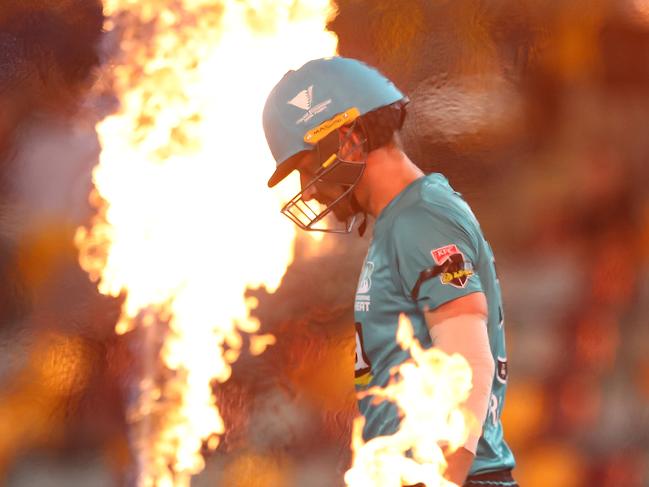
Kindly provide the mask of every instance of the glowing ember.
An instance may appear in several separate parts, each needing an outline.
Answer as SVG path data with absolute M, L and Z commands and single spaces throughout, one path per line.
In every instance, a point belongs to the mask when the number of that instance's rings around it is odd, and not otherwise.
M 250 349 L 250 353 L 255 356 L 259 355 L 265 351 L 268 346 L 276 343 L 276 340 L 274 336 L 269 334 L 264 335 L 251 336 Z
M 422 482 L 428 487 L 456 485 L 442 478 L 446 467 L 442 446 L 454 451 L 466 442 L 471 429 L 478 427 L 476 419 L 460 405 L 468 398 L 471 387 L 471 369 L 465 359 L 457 354 L 449 356 L 434 348 L 424 350 L 414 337 L 410 321 L 402 314 L 399 321 L 397 340 L 404 349 L 409 348 L 412 357 L 393 371 L 393 379 L 385 388 L 373 387 L 364 392 L 361 396 L 374 395 L 376 401 L 390 400 L 396 403 L 403 415 L 399 430 L 393 435 L 374 438 L 365 443 L 362 438 L 364 421 L 361 416 L 354 421 L 352 442 L 353 456 L 353 465 L 345 474 L 346 485 L 352 487 L 398 487 Z
M 273 165 L 261 128 L 261 112 L 267 93 L 288 69 L 296 68 L 309 59 L 335 54 L 336 38 L 324 28 L 333 11 L 327 0 L 167 0 L 106 0 L 104 9 L 109 18 L 106 29 L 120 39 L 119 49 L 101 81 L 119 98 L 120 110 L 96 126 L 103 149 L 93 177 L 96 190 L 90 199 L 98 211 L 90 229 L 80 228 L 76 237 L 81 264 L 104 294 L 125 297 L 117 333 L 139 329 L 151 355 L 145 362 L 140 398 L 129 419 L 137 425 L 138 485 L 189 485 L 189 477 L 204 468 L 200 448 L 215 449 L 225 428 L 213 398 L 211 382 L 227 380 L 243 344 L 240 332 L 255 333 L 260 324 L 249 318 L 250 303 L 243 298 L 246 288 L 260 286 L 275 290 L 292 258 L 295 226 L 279 213 L 282 201 L 264 187 Z M 252 337 L 251 353 L 261 353 L 273 340 L 270 336 Z M 297 191 L 295 179 L 290 186 L 284 185 L 286 200 Z

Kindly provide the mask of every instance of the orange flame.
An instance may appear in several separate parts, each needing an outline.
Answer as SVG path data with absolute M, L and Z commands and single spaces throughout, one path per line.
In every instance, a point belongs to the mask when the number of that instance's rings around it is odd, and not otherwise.
M 443 478 L 446 462 L 442 446 L 452 452 L 465 443 L 471 430 L 478 423 L 468 410 L 462 409 L 461 404 L 469 397 L 472 377 L 470 366 L 462 356 L 457 354 L 450 356 L 435 348 L 423 349 L 414 336 L 411 323 L 405 315 L 401 314 L 396 338 L 403 348 L 410 350 L 411 358 L 392 371 L 395 378 L 384 388 L 374 387 L 361 393 L 361 398 L 372 394 L 377 401 L 390 400 L 398 406 L 403 416 L 399 429 L 394 435 L 377 437 L 365 442 L 362 437 L 364 418 L 355 418 L 352 435 L 353 465 L 345 474 L 346 485 L 352 487 L 399 487 L 405 484 L 423 483 L 428 487 L 456 485 Z
M 260 324 L 249 316 L 252 304 L 243 298 L 246 288 L 264 286 L 274 292 L 291 261 L 295 228 L 279 211 L 282 201 L 264 186 L 273 166 L 261 127 L 261 113 L 266 94 L 288 69 L 298 67 L 309 59 L 335 54 L 337 40 L 324 26 L 334 11 L 328 0 L 167 0 L 106 0 L 108 36 L 120 36 L 119 51 L 101 80 L 120 101 L 120 110 L 96 126 L 102 146 L 100 162 L 92 174 L 95 188 L 90 200 L 98 210 L 90 228 L 79 228 L 75 240 L 80 252 L 80 263 L 104 294 L 126 297 L 116 331 L 122 334 L 137 328 L 153 342 L 162 322 L 169 324 L 159 358 L 171 372 L 161 381 L 156 357 L 141 382 L 141 397 L 129 420 L 135 423 L 154 417 L 141 430 L 138 485 L 189 485 L 189 477 L 204 468 L 200 447 L 216 448 L 225 429 L 209 384 L 227 380 L 243 346 L 241 332 L 255 334 Z M 272 337 L 259 336 L 251 341 L 251 353 L 258 354 L 274 341 Z M 297 190 L 295 183 L 280 198 L 290 197 Z

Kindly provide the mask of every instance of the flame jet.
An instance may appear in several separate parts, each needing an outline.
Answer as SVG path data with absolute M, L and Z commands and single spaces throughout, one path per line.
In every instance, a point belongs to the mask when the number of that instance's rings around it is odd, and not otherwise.
M 89 226 L 78 230 L 75 238 L 81 265 L 103 294 L 124 297 L 121 317 L 116 326 L 117 333 L 135 332 L 145 344 L 139 395 L 130 412 L 139 486 L 189 486 L 191 476 L 205 468 L 201 448 L 215 449 L 225 428 L 214 400 L 211 383 L 227 381 L 243 346 L 242 333 L 255 334 L 260 324 L 249 316 L 254 302 L 244 300 L 245 289 L 263 286 L 274 292 L 293 257 L 294 228 L 278 211 L 277 193 L 265 192 L 265 178 L 272 163 L 261 128 L 261 113 L 267 92 L 288 69 L 296 68 L 311 58 L 334 55 L 338 39 L 325 26 L 335 13 L 328 0 L 167 0 L 109 0 L 105 2 L 107 45 L 115 40 L 114 51 L 94 91 L 100 104 L 107 92 L 119 100 L 119 109 L 96 125 L 103 152 L 93 174 L 94 189 L 90 199 L 97 212 Z M 253 353 L 261 353 L 272 337 L 253 338 Z M 284 198 L 295 192 L 295 188 L 285 188 Z
M 354 419 L 352 444 L 353 454 L 353 466 L 344 474 L 347 487 L 397 487 L 422 483 L 429 487 L 451 487 L 456 485 L 442 477 L 447 466 L 442 447 L 447 447 L 451 452 L 463 445 L 472 429 L 479 428 L 477 419 L 461 405 L 468 398 L 471 388 L 472 371 L 466 360 L 459 354 L 448 355 L 435 348 L 423 349 L 414 336 L 411 323 L 403 313 L 400 317 L 396 339 L 403 349 L 410 349 L 411 358 L 394 369 L 391 381 L 385 388 L 373 387 L 363 392 L 362 396 L 373 395 L 376 402 L 388 400 L 397 404 L 403 416 L 398 431 L 392 435 L 376 437 L 364 443 L 362 436 L 364 421 L 362 417 Z

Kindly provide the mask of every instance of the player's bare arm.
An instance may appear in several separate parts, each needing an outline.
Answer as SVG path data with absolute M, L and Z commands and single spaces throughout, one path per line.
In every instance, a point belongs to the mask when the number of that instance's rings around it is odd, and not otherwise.
M 450 301 L 433 310 L 426 312 L 426 322 L 429 328 L 434 345 L 449 354 L 458 353 L 464 356 L 471 366 L 473 373 L 473 389 L 465 405 L 477 417 L 480 424 L 486 415 L 495 366 L 490 351 L 486 325 L 488 313 L 486 297 L 482 292 L 476 292 Z M 474 458 L 478 439 L 482 432 L 473 432 L 465 445 L 447 457 L 448 467 L 445 475 L 447 479 L 459 485 L 463 484 L 467 477 Z

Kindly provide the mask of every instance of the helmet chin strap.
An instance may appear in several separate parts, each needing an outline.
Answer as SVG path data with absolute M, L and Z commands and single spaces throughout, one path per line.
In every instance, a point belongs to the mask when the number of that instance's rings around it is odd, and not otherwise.
M 363 221 L 361 223 L 358 228 L 358 233 L 361 238 L 365 234 L 367 227 L 367 213 L 361 206 L 353 193 L 350 200 L 352 209 L 354 210 L 355 215 L 361 213 L 362 213 L 363 217 Z
M 363 220 L 359 226 L 358 229 L 358 233 L 360 237 L 363 237 L 366 231 L 367 227 L 367 213 L 363 212 Z

